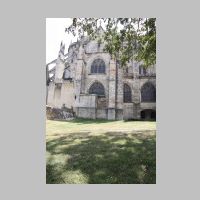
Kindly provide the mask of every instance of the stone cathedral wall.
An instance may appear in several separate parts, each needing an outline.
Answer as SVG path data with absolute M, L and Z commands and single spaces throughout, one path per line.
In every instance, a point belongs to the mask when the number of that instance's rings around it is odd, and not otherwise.
M 47 105 L 57 108 L 62 108 L 64 106 L 68 108 L 72 108 L 76 112 L 76 116 L 81 118 L 121 120 L 126 119 L 140 119 L 142 110 L 147 109 L 151 109 L 156 110 L 156 103 L 141 103 L 141 88 L 145 83 L 149 81 L 156 87 L 156 78 L 148 77 L 139 78 L 139 64 L 135 62 L 130 62 L 128 68 L 128 72 L 131 76 L 124 76 L 124 70 L 116 66 L 115 61 L 111 59 L 109 54 L 103 52 L 103 45 L 98 46 L 96 42 L 90 42 L 85 44 L 85 50 L 77 44 L 73 44 L 69 49 L 71 71 L 72 81 L 62 81 L 62 83 L 58 84 L 51 82 L 48 88 Z M 94 82 L 99 82 L 104 86 L 105 92 L 105 97 L 100 98 L 95 95 L 89 95 L 89 89 Z M 102 59 L 105 63 L 105 74 L 91 74 L 91 64 L 96 59 Z M 123 89 L 125 82 L 131 89 L 131 93 L 132 103 L 124 103 L 124 93 Z M 56 70 L 56 78 L 61 79 L 64 67 L 62 62 L 57 62 Z

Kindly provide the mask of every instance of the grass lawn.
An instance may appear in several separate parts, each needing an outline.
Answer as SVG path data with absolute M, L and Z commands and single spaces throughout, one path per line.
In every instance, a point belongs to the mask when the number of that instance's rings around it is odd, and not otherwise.
M 156 183 L 156 122 L 128 121 L 87 120 L 79 119 L 66 122 L 62 121 L 56 121 L 46 120 L 46 183 L 49 184 L 102 184 L 143 184 Z

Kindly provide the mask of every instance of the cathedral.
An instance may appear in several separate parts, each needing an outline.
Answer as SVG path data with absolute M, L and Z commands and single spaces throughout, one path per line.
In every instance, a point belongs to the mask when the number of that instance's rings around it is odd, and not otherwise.
M 47 95 L 46 104 L 51 107 L 56 108 L 67 108 L 72 110 L 78 118 L 98 119 L 119 120 L 129 120 L 133 119 L 137 120 L 144 119 L 149 120 L 156 119 L 156 65 L 144 68 L 142 64 L 133 60 L 127 64 L 127 66 L 122 68 L 109 54 L 104 51 L 104 44 L 93 41 L 87 37 L 83 37 L 78 41 L 70 44 L 67 55 L 65 52 L 65 45 L 61 42 L 58 58 L 54 60 L 46 65 L 47 73 Z

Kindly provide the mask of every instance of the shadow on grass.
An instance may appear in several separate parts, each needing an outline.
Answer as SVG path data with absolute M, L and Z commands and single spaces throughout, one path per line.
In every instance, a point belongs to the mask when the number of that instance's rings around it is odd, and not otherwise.
M 55 119 L 51 121 L 56 121 L 65 123 L 66 122 L 71 123 L 75 123 L 80 125 L 85 124 L 103 124 L 105 123 L 116 122 L 120 120 L 115 120 L 99 119 L 92 119 L 78 118 L 74 118 L 76 119 L 66 120 L 61 120 Z M 130 121 L 135 122 L 156 122 L 156 120 L 152 119 L 128 119 L 126 120 L 122 120 L 125 122 L 132 122 Z
M 61 120 L 55 119 L 52 121 L 65 122 L 80 124 L 95 124 L 108 123 L 116 121 L 116 120 L 99 119 L 92 119 L 78 118 L 74 118 L 76 119 L 68 120 Z
M 89 119 L 77 118 L 71 121 L 72 123 L 87 124 L 98 124 L 105 123 L 109 123 L 115 120 L 100 119 Z
M 69 183 L 79 183 L 102 184 L 110 183 L 117 184 L 139 184 L 146 183 L 144 184 L 156 183 L 156 146 L 155 135 L 133 134 L 131 136 L 122 132 L 116 135 L 112 132 L 109 132 L 99 136 L 90 136 L 88 132 L 84 135 L 81 133 L 72 134 L 58 138 L 49 140 L 47 143 L 47 152 L 49 156 L 47 160 L 46 173 L 46 181 L 48 184 Z

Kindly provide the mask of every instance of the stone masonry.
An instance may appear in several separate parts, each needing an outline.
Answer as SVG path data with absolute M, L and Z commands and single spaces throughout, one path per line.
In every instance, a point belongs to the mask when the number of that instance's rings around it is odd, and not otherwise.
M 146 69 L 139 63 L 133 60 L 124 69 L 111 58 L 109 54 L 104 52 L 103 49 L 104 45 L 90 40 L 86 37 L 81 39 L 81 40 L 71 44 L 68 49 L 68 53 L 64 55 L 65 47 L 63 43 L 61 43 L 60 52 L 59 50 L 58 58 L 47 65 L 48 66 L 55 64 L 49 72 L 52 76 L 47 87 L 47 105 L 56 108 L 62 108 L 63 106 L 73 110 L 76 116 L 82 118 L 116 120 L 141 119 L 155 119 L 156 115 L 156 66 L 152 66 Z

